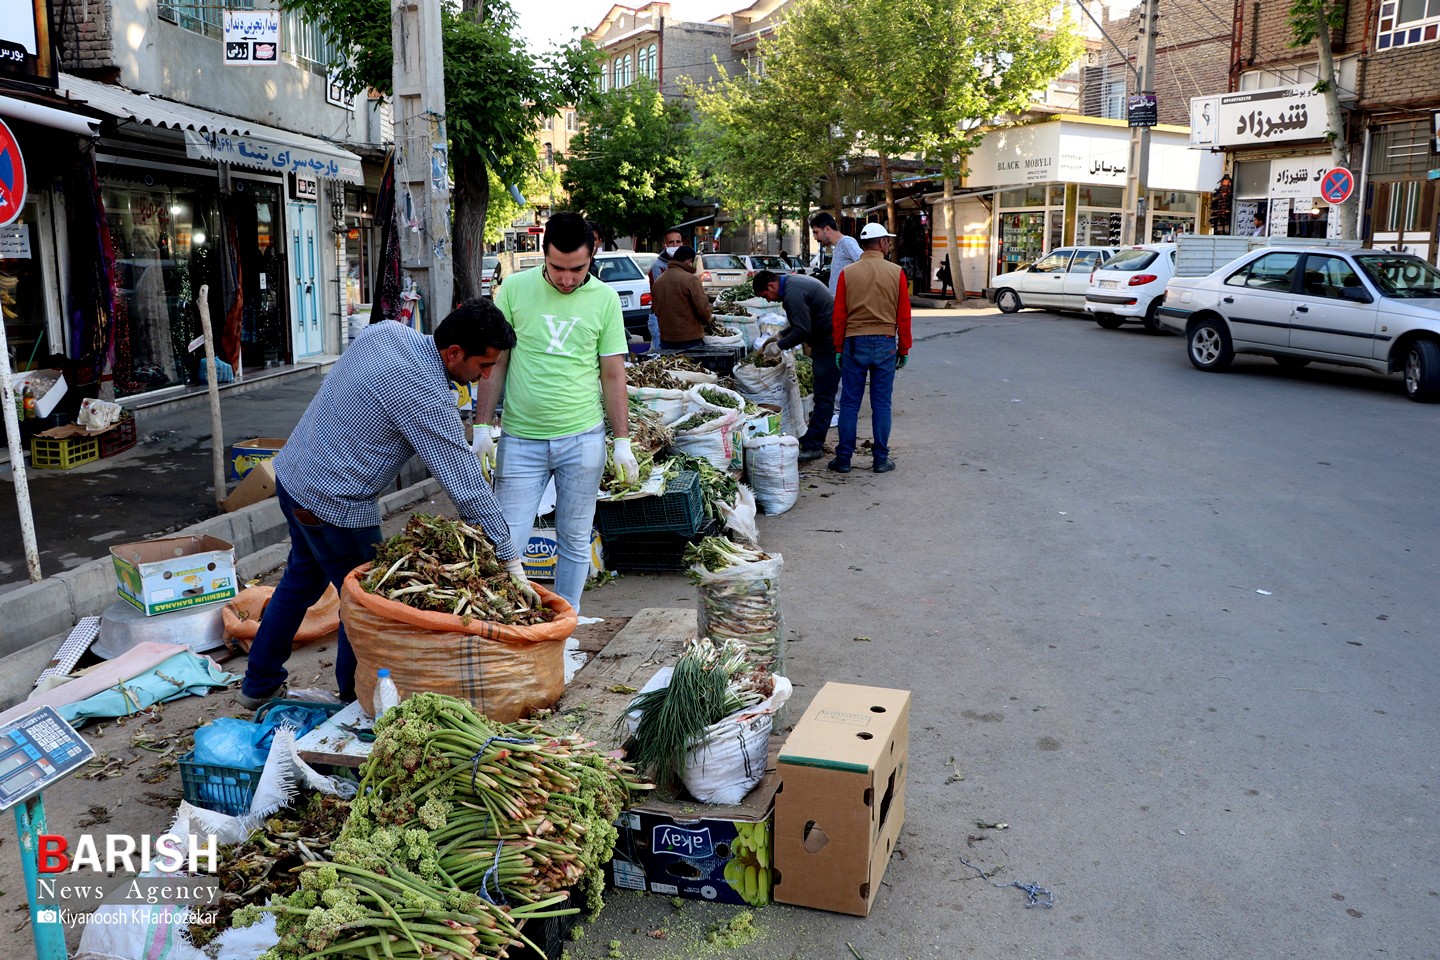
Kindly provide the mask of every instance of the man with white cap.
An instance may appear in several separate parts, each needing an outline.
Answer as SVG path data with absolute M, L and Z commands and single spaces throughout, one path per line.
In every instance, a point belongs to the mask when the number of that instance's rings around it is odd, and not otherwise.
M 911 344 L 909 286 L 902 268 L 886 259 L 894 236 L 882 224 L 870 223 L 860 233 L 861 258 L 840 272 L 831 325 L 841 373 L 839 436 L 835 457 L 828 464 L 829 470 L 848 474 L 856 447 L 859 406 L 869 380 L 875 473 L 894 471 L 896 462 L 888 455 L 894 373 L 906 365 Z

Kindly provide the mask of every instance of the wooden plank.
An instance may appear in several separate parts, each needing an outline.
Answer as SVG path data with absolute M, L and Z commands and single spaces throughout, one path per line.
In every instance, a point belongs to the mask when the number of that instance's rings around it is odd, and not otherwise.
M 609 749 L 619 748 L 622 738 L 616 735 L 615 725 L 633 698 L 633 691 L 639 690 L 661 667 L 675 664 L 685 643 L 696 636 L 696 610 L 681 608 L 644 608 L 594 657 L 579 671 L 555 708 L 557 714 L 566 716 L 578 732 Z

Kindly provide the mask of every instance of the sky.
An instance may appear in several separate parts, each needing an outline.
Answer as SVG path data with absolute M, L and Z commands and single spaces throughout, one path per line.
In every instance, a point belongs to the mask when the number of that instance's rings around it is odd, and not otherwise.
M 537 51 L 546 49 L 555 41 L 567 41 L 598 25 L 614 4 L 611 0 L 511 0 L 519 16 L 520 32 L 531 49 Z M 747 0 L 671 0 L 671 18 L 683 20 L 704 21 L 715 16 L 748 6 Z M 643 0 L 629 0 L 621 5 L 638 8 L 644 5 Z

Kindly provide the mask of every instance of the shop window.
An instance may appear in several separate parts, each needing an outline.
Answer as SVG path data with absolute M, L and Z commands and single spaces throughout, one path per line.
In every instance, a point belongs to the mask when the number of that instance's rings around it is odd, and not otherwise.
M 1198 195 L 1194 193 L 1173 191 L 1162 191 L 1154 194 L 1154 200 L 1152 209 L 1158 212 L 1183 213 L 1196 213 L 1198 204 Z
M 48 340 L 46 298 L 37 202 L 33 196 L 27 202 L 21 215 L 16 221 L 0 229 L 4 244 L 4 258 L 0 260 L 0 305 L 9 349 L 11 369 L 15 371 L 31 370 L 43 366 L 51 351 Z
M 1258 161 L 1243 161 L 1235 163 L 1234 184 L 1234 198 L 1263 198 L 1267 196 L 1269 188 L 1270 165 L 1268 159 Z
M 1124 208 L 1124 188 L 1107 186 L 1079 186 L 1077 196 L 1079 207 Z
M 1436 41 L 1440 29 L 1440 0 L 1387 0 L 1381 4 L 1375 48 L 1383 50 Z
M 1003 191 L 1000 195 L 1000 205 L 1005 208 L 1020 207 L 1042 207 L 1046 205 L 1047 191 L 1046 186 L 1034 186 L 1026 188 Z

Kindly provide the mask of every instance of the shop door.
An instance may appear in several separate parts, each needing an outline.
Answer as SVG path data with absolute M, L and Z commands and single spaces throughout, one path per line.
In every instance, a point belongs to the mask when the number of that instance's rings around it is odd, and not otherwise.
M 286 238 L 281 227 L 282 185 L 274 183 L 235 179 L 233 203 L 243 297 L 241 341 L 242 357 L 246 371 L 274 366 L 285 352 L 288 325 L 285 292 L 287 281 L 284 268 Z
M 322 305 L 319 272 L 318 226 L 317 207 L 314 203 L 288 202 L 287 209 L 290 243 L 289 252 L 292 296 L 291 313 L 292 354 L 295 360 L 319 354 L 323 349 L 323 335 L 320 323 Z

